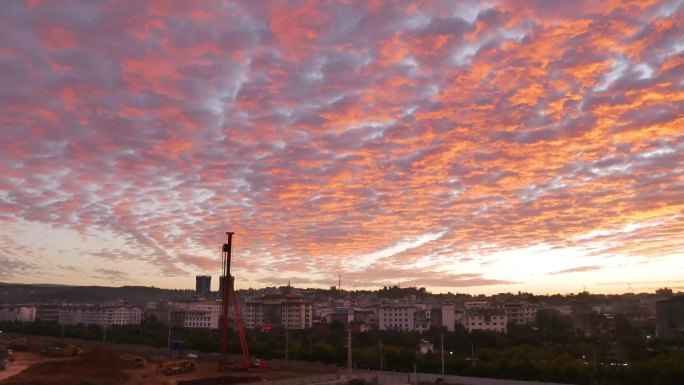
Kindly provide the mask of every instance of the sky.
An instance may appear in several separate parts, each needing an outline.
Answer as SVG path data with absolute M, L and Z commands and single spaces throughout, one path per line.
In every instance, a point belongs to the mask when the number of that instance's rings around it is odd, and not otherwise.
M 212 288 L 217 289 L 225 232 L 235 232 L 232 267 L 238 289 L 285 285 L 328 288 L 341 282 L 343 290 L 376 289 L 389 285 L 426 287 L 429 291 L 480 294 L 523 291 L 541 294 L 589 291 L 593 293 L 649 292 L 661 287 L 684 288 L 684 1 L 276 1 L 33 1 L 0 1 L 0 282 L 194 288 L 196 274 L 213 275 Z

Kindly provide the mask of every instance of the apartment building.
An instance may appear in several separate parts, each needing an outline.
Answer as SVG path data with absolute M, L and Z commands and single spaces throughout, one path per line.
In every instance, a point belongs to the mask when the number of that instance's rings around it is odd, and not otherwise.
M 391 304 L 381 305 L 378 310 L 379 328 L 381 330 L 414 331 L 425 331 L 429 329 L 430 325 L 431 314 L 430 310 L 411 303 L 403 303 L 401 304 Z
M 535 322 L 537 310 L 537 307 L 531 304 L 526 303 L 522 302 L 515 302 L 511 303 L 506 303 L 497 307 L 505 311 L 508 318 L 508 322 L 520 325 L 531 324 Z
M 490 305 L 488 301 L 468 301 L 464 303 L 465 310 L 466 309 L 486 309 L 490 308 Z
M 313 324 L 313 303 L 300 296 L 290 295 L 264 295 L 263 297 L 246 301 L 243 314 L 243 320 L 246 328 L 259 328 L 264 326 L 279 327 L 290 329 L 304 329 L 311 328 Z
M 165 325 L 170 325 L 172 327 L 218 329 L 221 315 L 221 303 L 212 301 L 192 301 L 188 302 L 152 302 L 147 304 L 147 309 L 145 313 L 147 318 L 153 318 Z
M 461 321 L 464 328 L 470 332 L 477 330 L 482 331 L 490 331 L 502 333 L 507 333 L 508 318 L 504 309 L 467 309 Z
M 0 309 L 0 321 L 15 321 L 30 322 L 34 322 L 36 318 L 37 310 L 35 306 L 11 305 L 3 305 Z
M 121 304 L 116 306 L 90 305 L 85 304 L 64 304 L 58 310 L 57 322 L 62 325 L 79 325 L 77 324 L 90 325 L 108 326 L 115 325 L 135 325 L 140 324 L 142 316 L 142 311 L 139 307 Z

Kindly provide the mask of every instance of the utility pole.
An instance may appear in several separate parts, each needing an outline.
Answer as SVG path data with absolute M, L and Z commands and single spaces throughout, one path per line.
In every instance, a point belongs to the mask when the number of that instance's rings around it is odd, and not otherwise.
M 352 372 L 352 351 L 351 332 L 351 328 L 348 327 L 348 334 L 347 338 L 348 346 L 347 359 L 348 373 L 351 374 Z
M 474 365 L 474 346 L 472 342 L 470 343 L 471 349 L 471 365 Z
M 444 382 L 445 371 L 444 356 L 444 336 L 443 331 L 440 335 L 441 343 L 441 365 L 442 381 Z
M 285 330 L 285 360 L 287 361 L 289 358 L 289 354 L 288 356 L 289 350 L 289 330 L 286 323 Z
M 383 343 L 381 339 L 380 341 L 380 371 L 383 371 L 383 359 L 384 361 L 383 352 Z
M 167 318 L 168 324 L 167 345 L 167 356 L 170 357 L 171 355 L 170 349 L 171 333 L 171 313 L 170 304 L 167 304 L 168 308 L 168 314 Z

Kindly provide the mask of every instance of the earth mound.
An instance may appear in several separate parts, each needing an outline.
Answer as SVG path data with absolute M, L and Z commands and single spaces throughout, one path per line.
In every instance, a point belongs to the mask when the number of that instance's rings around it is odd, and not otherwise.
M 82 381 L 91 381 L 105 385 L 117 385 L 125 383 L 129 376 L 123 371 L 133 367 L 132 363 L 122 359 L 115 353 L 100 345 L 76 358 L 35 364 L 16 375 L 5 380 L 2 385 L 72 385 Z

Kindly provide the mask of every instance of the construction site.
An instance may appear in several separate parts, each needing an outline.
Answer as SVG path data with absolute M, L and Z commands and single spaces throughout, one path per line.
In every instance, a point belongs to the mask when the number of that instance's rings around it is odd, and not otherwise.
M 181 349 L 177 355 L 170 345 L 167 350 L 136 345 L 107 344 L 45 337 L 29 337 L 21 335 L 5 335 L 0 342 L 0 385 L 195 385 L 219 385 L 269 381 L 312 376 L 311 381 L 301 383 L 329 381 L 337 378 L 332 368 L 321 365 L 311 364 L 298 367 L 294 362 L 280 362 L 270 365 L 264 360 L 250 356 L 234 285 L 234 278 L 231 273 L 232 243 L 233 233 L 228 232 L 222 248 L 222 274 L 224 287 L 222 300 L 221 335 L 221 353 L 183 354 Z M 238 331 L 242 353 L 239 357 L 228 353 L 228 331 L 231 306 L 233 319 Z

